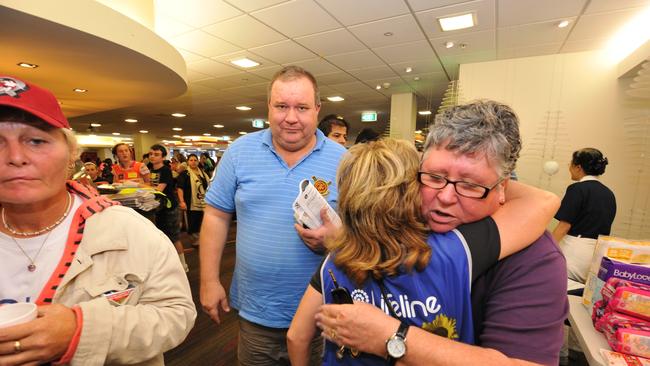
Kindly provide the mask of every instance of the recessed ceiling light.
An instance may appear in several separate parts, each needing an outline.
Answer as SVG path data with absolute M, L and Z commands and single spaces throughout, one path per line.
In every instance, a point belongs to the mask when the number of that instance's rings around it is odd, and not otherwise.
M 219 124 L 215 124 L 214 126 L 213 124 L 213 127 L 218 128 L 224 128 L 224 125 Z
M 90 126 L 93 127 L 100 127 L 103 126 L 99 123 L 91 123 Z
M 113 132 L 112 134 L 116 136 L 119 136 L 121 134 L 118 132 Z
M 387 37 L 393 36 L 393 32 L 386 32 L 385 31 L 384 36 L 388 36 Z
M 182 138 L 182 136 L 180 135 L 173 135 L 174 138 Z
M 171 116 L 179 118 L 186 117 L 186 114 L 180 113 L 172 113 Z
M 260 63 L 250 59 L 246 58 L 240 58 L 242 59 L 231 60 L 230 62 L 235 65 L 244 68 L 250 68 L 255 67 L 260 65 Z
M 448 49 L 454 47 L 455 43 L 452 41 L 448 41 L 445 43 L 445 47 Z
M 428 115 L 432 114 L 432 112 L 427 110 L 423 110 L 425 111 L 419 111 L 418 114 L 421 115 Z
M 211 136 L 211 134 L 209 133 L 203 133 L 203 136 Z
M 559 27 L 557 28 L 563 28 L 569 25 L 569 21 L 567 20 L 563 20 L 559 22 L 557 26 Z
M 135 123 L 139 121 L 136 119 L 128 118 L 123 121 L 130 123 Z
M 177 131 L 182 131 L 183 129 L 179 127 L 175 127 L 173 128 L 172 129 L 172 130 Z
M 412 79 L 415 81 L 419 81 L 420 79 L 421 78 L 417 76 Z
M 408 73 L 412 72 L 412 68 L 410 67 L 406 67 L 405 72 Z
M 230 141 L 230 136 L 224 135 L 223 137 L 222 135 L 222 140 L 226 141 Z
M 444 31 L 450 31 L 464 29 L 472 27 L 475 25 L 473 12 L 461 15 L 448 17 L 438 18 L 438 21 L 443 32 Z
M 145 134 L 149 132 L 148 130 L 141 130 L 138 132 Z
M 328 100 L 332 102 L 339 102 L 344 100 L 344 98 L 340 96 L 334 96 L 330 97 L 327 97 Z
M 76 92 L 80 93 L 84 93 L 88 91 L 87 89 L 79 88 L 74 88 L 73 91 Z
M 252 109 L 251 107 L 245 106 L 237 106 L 236 109 L 239 110 L 244 111 L 248 111 Z
M 31 69 L 39 67 L 38 66 L 38 65 L 25 62 L 19 62 L 17 65 L 24 68 L 31 68 Z
M 379 90 L 381 89 L 381 85 L 376 85 L 376 87 L 374 87 L 378 90 Z
M 239 134 L 241 135 L 245 135 L 248 133 L 244 131 L 240 131 Z

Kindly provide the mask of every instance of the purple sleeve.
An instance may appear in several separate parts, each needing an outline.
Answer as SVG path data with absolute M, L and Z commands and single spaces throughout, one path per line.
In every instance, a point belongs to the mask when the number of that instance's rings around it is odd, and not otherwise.
M 472 288 L 472 298 L 476 343 L 482 347 L 495 349 L 510 357 L 547 365 L 557 365 L 559 361 L 559 353 L 563 340 L 563 325 L 568 313 L 566 261 L 554 243 L 550 234 L 547 232 L 529 247 L 500 261 L 474 282 Z

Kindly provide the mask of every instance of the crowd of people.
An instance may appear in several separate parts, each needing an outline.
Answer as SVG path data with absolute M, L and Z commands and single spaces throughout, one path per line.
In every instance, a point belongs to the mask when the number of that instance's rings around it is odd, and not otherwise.
M 200 263 L 200 308 L 218 325 L 224 313 L 236 309 L 239 321 L 237 355 L 240 365 L 484 365 L 558 364 L 567 312 L 567 261 L 553 238 L 580 234 L 581 216 L 574 208 L 582 191 L 609 192 L 585 178 L 602 174 L 607 160 L 588 148 L 576 152 L 570 169 L 583 186 L 571 188 L 561 203 L 556 195 L 510 179 L 522 147 L 517 114 L 507 105 L 485 99 L 453 107 L 438 115 L 421 153 L 411 143 L 366 132 L 355 145 L 346 150 L 349 124 L 342 118 L 332 114 L 317 122 L 321 105 L 317 81 L 311 73 L 297 66 L 286 66 L 269 83 L 268 108 L 269 128 L 237 138 L 216 164 L 207 154 L 169 157 L 165 145 L 154 144 L 146 156 L 149 162 L 135 161 L 129 145 L 119 144 L 112 149 L 117 162 L 88 162 L 83 166 L 91 185 L 69 180 L 78 154 L 75 137 L 53 94 L 35 85 L 16 79 L 15 91 L 0 95 L 0 206 L 0 259 L 6 274 L 0 281 L 0 303 L 33 302 L 40 306 L 38 319 L 2 330 L 0 337 L 0 364 L 163 364 L 162 353 L 180 344 L 192 328 L 196 313 L 185 271 L 187 267 L 179 237 L 181 212 L 186 213 L 188 233 L 198 239 Z M 167 197 L 151 221 L 97 193 L 94 184 L 130 182 L 144 183 Z M 302 181 L 309 180 L 342 219 L 338 226 L 323 208 L 319 228 L 296 224 L 292 205 Z M 222 283 L 221 264 L 230 224 L 237 214 L 236 263 L 229 294 Z M 544 230 L 555 214 L 560 223 L 552 235 Z

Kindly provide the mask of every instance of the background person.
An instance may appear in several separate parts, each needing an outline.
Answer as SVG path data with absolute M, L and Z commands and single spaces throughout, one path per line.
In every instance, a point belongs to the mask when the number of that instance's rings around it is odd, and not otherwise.
M 215 161 L 211 158 L 207 152 L 205 152 L 200 154 L 200 166 L 202 170 L 208 174 L 208 176 L 212 177 L 213 173 L 216 168 L 216 164 Z
M 371 128 L 363 128 L 357 136 L 355 140 L 355 144 L 363 143 L 373 141 L 379 140 L 381 138 L 379 133 L 378 133 Z
M 240 137 L 227 149 L 220 161 L 219 168 L 208 190 L 200 236 L 201 282 L 201 302 L 204 310 L 216 323 L 220 321 L 220 311 L 230 311 L 229 303 L 219 276 L 220 264 L 232 216 L 235 211 L 237 215 L 236 262 L 230 292 L 233 307 L 239 310 L 239 327 L 238 358 L 241 365 L 287 365 L 286 332 L 310 277 L 322 260 L 323 240 L 327 228 L 305 229 L 295 223 L 292 206 L 298 192 L 299 183 L 306 178 L 322 188 L 320 192 L 330 205 L 335 207 L 338 193 L 335 184 L 336 169 L 345 149 L 340 145 L 328 139 L 317 129 L 320 100 L 317 83 L 312 74 L 297 66 L 286 66 L 275 75 L 269 85 L 268 104 L 269 128 Z M 323 342 L 314 341 L 312 359 L 317 363 L 320 359 L 319 348 Z
M 412 142 L 388 139 L 353 146 L 342 160 L 337 175 L 339 191 L 339 212 L 344 224 L 332 240 L 328 240 L 327 245 L 331 252 L 314 276 L 301 302 L 288 333 L 289 347 L 292 365 L 306 365 L 306 347 L 316 331 L 314 316 L 321 303 L 334 303 L 332 293 L 336 286 L 344 287 L 359 299 L 382 309 L 406 326 L 415 326 L 442 337 L 469 343 L 474 341 L 471 318 L 470 283 L 496 261 L 529 243 L 543 230 L 551 215 L 555 206 L 548 206 L 545 214 L 532 221 L 522 221 L 521 208 L 546 205 L 548 193 L 529 187 L 518 186 L 509 190 L 510 200 L 494 220 L 489 218 L 475 224 L 463 225 L 454 232 L 430 235 L 421 214 L 418 178 L 419 156 Z M 456 188 L 463 194 L 477 199 L 503 195 L 500 179 L 487 187 L 457 183 Z M 346 354 L 344 364 L 386 364 L 385 358 L 367 354 L 351 357 Z M 328 341 L 323 364 L 340 365 L 338 346 Z M 518 238 L 519 242 L 511 242 L 512 231 L 523 231 L 530 236 Z M 419 173 L 422 182 L 434 182 L 428 173 Z M 336 285 L 328 274 L 331 270 L 336 279 Z M 336 339 L 336 333 L 329 333 L 330 338 Z M 500 244 L 499 236 L 506 240 Z
M 113 161 L 109 158 L 107 158 L 99 165 L 100 175 L 104 181 L 105 180 L 108 184 L 112 184 L 114 176 L 113 177 L 112 169 Z
M 79 178 L 80 183 L 84 184 L 88 186 L 95 187 L 102 184 L 108 184 L 108 182 L 103 179 L 99 174 L 100 173 L 96 164 L 92 162 L 87 162 L 83 164 L 84 170 L 84 175 Z
M 159 144 L 155 144 L 150 147 L 149 158 L 152 169 L 150 173 L 151 179 L 151 184 L 157 191 L 161 192 L 165 195 L 166 199 L 161 201 L 161 205 L 155 212 L 155 221 L 156 227 L 164 233 L 174 245 L 181 263 L 186 272 L 190 271 L 185 259 L 183 246 L 179 238 L 180 230 L 180 226 L 178 208 L 178 195 L 176 189 L 176 184 L 172 175 L 171 168 L 164 163 L 164 159 L 167 155 L 167 151 L 165 147 Z
M 344 146 L 347 143 L 348 137 L 349 124 L 343 118 L 338 116 L 334 114 L 331 114 L 324 117 L 319 123 L 318 128 L 325 136 L 338 143 Z
M 0 228 L 0 303 L 33 302 L 39 306 L 39 317 L 32 321 L 3 329 L 0 341 L 0 364 L 41 364 L 57 361 L 63 364 L 81 365 L 126 364 L 163 365 L 163 352 L 180 344 L 192 327 L 196 314 L 188 282 L 166 238 L 149 222 L 132 210 L 93 193 L 74 181 L 65 181 L 77 156 L 76 139 L 55 98 L 50 92 L 35 85 L 18 80 L 13 96 L 0 93 L 0 199 L 2 224 Z
M 150 184 L 149 170 L 146 164 L 132 160 L 131 148 L 126 143 L 117 143 L 112 149 L 112 153 L 117 160 L 117 163 L 112 165 L 113 182 L 118 183 L 122 183 L 126 181 Z
M 563 325 L 568 313 L 568 303 L 566 295 L 566 262 L 549 233 L 544 233 L 527 248 L 501 260 L 472 283 L 472 311 L 477 347 L 449 341 L 414 327 L 408 333 L 407 342 L 408 350 L 401 364 L 408 365 L 557 365 L 563 340 Z M 437 117 L 426 140 L 420 171 L 445 178 L 426 182 L 421 186 L 422 212 L 430 229 L 438 233 L 450 232 L 463 224 L 502 214 L 502 193 L 514 188 L 513 183 L 506 179 L 514 168 L 521 149 L 518 118 L 511 108 L 501 103 L 487 100 L 474 102 L 450 108 Z M 377 355 L 386 355 L 386 339 L 396 331 L 398 322 L 372 306 L 365 304 L 348 305 L 324 305 L 317 315 L 319 327 L 336 330 L 338 342 Z M 523 222 L 548 217 L 546 210 L 554 211 L 559 205 L 558 198 L 549 193 L 545 206 L 528 205 L 518 211 Z M 504 179 L 498 188 L 481 200 L 459 194 L 458 185 L 489 185 L 499 178 Z M 515 227 L 513 233 L 499 232 L 502 242 L 525 235 L 526 231 Z
M 203 211 L 205 207 L 205 193 L 209 183 L 210 178 L 199 166 L 198 156 L 194 154 L 190 154 L 187 159 L 188 169 L 179 174 L 178 179 L 178 187 L 179 209 L 187 213 L 188 227 L 187 232 L 197 241 L 203 217 Z
M 560 207 L 555 217 L 559 222 L 553 232 L 553 237 L 559 245 L 567 261 L 568 278 L 584 284 L 586 280 L 598 235 L 609 235 L 612 223 L 616 214 L 616 200 L 614 194 L 609 188 L 599 181 L 598 177 L 604 173 L 608 161 L 599 150 L 592 148 L 584 148 L 574 152 L 569 167 L 572 181 L 578 181 L 568 186 Z

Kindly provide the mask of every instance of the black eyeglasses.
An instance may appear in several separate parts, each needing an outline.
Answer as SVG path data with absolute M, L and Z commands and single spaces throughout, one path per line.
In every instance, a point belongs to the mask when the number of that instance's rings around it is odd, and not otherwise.
M 489 192 L 505 179 L 501 177 L 495 184 L 490 187 L 483 186 L 478 184 L 462 181 L 452 181 L 442 176 L 436 174 L 425 172 L 418 172 L 418 180 L 421 184 L 434 189 L 442 189 L 449 184 L 453 185 L 456 192 L 463 197 L 479 199 L 484 199 L 488 196 Z

